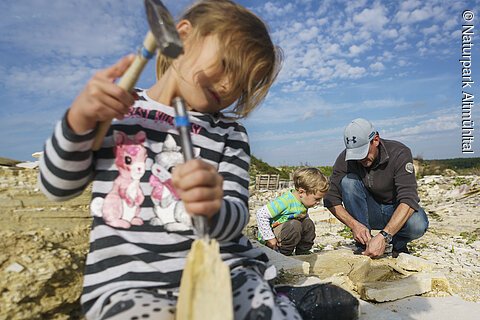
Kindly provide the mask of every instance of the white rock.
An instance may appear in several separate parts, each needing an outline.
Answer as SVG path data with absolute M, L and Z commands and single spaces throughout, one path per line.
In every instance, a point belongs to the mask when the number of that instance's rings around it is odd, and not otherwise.
M 431 271 L 433 267 L 433 265 L 425 259 L 411 255 L 403 253 L 400 253 L 398 257 L 395 262 L 396 262 L 396 265 L 405 270 L 412 271 Z
M 37 161 L 33 162 L 24 162 L 16 164 L 17 167 L 25 168 L 30 169 L 34 169 L 38 167 L 39 166 L 39 162 Z
M 43 150 L 42 152 L 35 152 L 32 154 L 32 158 L 33 157 L 37 159 L 40 158 L 43 154 Z
M 14 262 L 5 269 L 6 272 L 11 272 L 18 273 L 22 272 L 25 268 L 25 267 L 16 262 Z
M 358 285 L 360 293 L 362 299 L 366 300 L 379 302 L 392 301 L 415 295 L 423 294 L 432 290 L 432 276 L 426 273 L 418 273 L 405 278 L 393 281 L 377 282 L 371 282 Z

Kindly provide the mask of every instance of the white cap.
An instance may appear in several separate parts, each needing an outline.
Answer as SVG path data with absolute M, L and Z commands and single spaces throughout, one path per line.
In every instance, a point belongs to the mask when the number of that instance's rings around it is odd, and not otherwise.
M 374 138 L 377 133 L 372 124 L 367 120 L 359 118 L 352 121 L 346 128 L 344 132 L 344 141 L 346 148 L 346 155 L 345 160 L 362 160 L 367 156 L 369 148 L 370 141 Z

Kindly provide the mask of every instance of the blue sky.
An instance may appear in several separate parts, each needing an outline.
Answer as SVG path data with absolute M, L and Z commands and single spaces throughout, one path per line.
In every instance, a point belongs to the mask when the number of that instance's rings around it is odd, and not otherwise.
M 275 43 L 283 49 L 285 61 L 278 79 L 264 103 L 244 123 L 249 133 L 253 154 L 274 165 L 331 165 L 344 147 L 342 135 L 344 127 L 354 118 L 363 117 L 372 121 L 382 137 L 401 141 L 410 146 L 414 155 L 429 159 L 462 157 L 461 146 L 461 65 L 458 61 L 461 55 L 462 12 L 469 8 L 477 15 L 474 20 L 473 78 L 479 80 L 469 92 L 477 96 L 480 83 L 479 69 L 475 62 L 480 60 L 479 26 L 480 12 L 475 12 L 480 6 L 479 0 L 461 1 L 422 0 L 392 1 L 305 0 L 267 1 L 238 0 L 267 21 Z M 110 65 L 123 55 L 135 51 L 147 30 L 143 1 L 131 0 L 80 0 L 74 1 L 54 0 L 0 1 L 0 102 L 0 156 L 31 161 L 31 153 L 41 150 L 55 123 L 95 71 Z M 474 157 L 480 155 L 480 110 L 475 106 L 471 112 L 478 125 L 473 143 Z M 148 88 L 154 81 L 153 63 L 149 63 L 137 86 Z M 180 0 L 165 0 L 165 4 L 176 16 L 192 1 Z

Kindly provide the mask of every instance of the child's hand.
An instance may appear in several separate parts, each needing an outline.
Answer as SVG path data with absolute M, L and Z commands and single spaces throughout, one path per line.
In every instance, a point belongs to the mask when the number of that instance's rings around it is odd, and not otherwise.
M 279 249 L 279 244 L 276 238 L 272 238 L 274 239 L 270 239 L 266 241 L 266 246 L 272 249 L 273 250 L 278 251 Z
M 122 76 L 134 59 L 134 55 L 130 55 L 121 59 L 114 65 L 108 68 L 98 71 L 88 82 L 84 89 L 77 97 L 72 104 L 68 113 L 67 118 L 68 123 L 73 131 L 77 133 L 82 133 L 88 130 L 95 128 L 97 122 L 102 121 L 110 120 L 114 118 L 122 119 L 134 102 L 134 99 L 132 95 L 118 86 L 114 83 L 115 79 Z
M 177 165 L 173 171 L 172 176 L 173 183 L 180 197 L 184 203 L 186 211 L 190 214 L 203 215 L 210 218 L 220 210 L 223 198 L 223 178 L 214 167 L 199 159 L 195 159 L 182 164 Z

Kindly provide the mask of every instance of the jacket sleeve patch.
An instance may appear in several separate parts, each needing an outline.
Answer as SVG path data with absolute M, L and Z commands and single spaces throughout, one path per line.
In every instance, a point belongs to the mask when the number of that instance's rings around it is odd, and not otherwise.
M 414 167 L 413 163 L 409 162 L 405 165 L 405 170 L 409 173 L 413 173 L 414 171 Z

